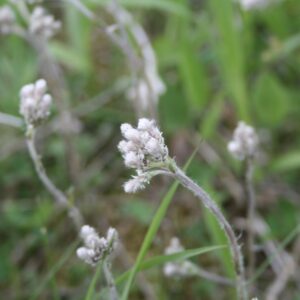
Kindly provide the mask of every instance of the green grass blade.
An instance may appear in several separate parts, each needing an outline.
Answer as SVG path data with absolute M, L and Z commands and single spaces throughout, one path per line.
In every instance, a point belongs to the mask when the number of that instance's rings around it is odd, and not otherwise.
M 134 265 L 130 274 L 127 282 L 123 291 L 121 299 L 123 300 L 127 300 L 129 293 L 131 287 L 134 281 L 135 277 L 144 258 L 157 232 L 162 221 L 171 202 L 179 184 L 178 182 L 174 182 L 164 197 L 161 203 L 154 216 L 150 226 L 147 232 L 141 247 Z M 194 152 L 186 164 L 185 169 L 190 164 L 196 152 L 195 150 Z
M 217 250 L 225 248 L 227 246 L 221 245 L 219 246 L 215 246 L 203 247 L 195 249 L 191 249 L 176 253 L 175 254 L 165 255 L 156 256 L 146 260 L 139 265 L 138 271 L 145 270 L 173 261 L 180 261 L 188 259 L 192 257 L 200 255 L 208 252 Z M 126 280 L 129 276 L 131 271 L 131 269 L 124 273 L 116 279 L 116 284 L 120 284 Z
M 95 293 L 96 284 L 98 280 L 102 270 L 102 268 L 103 262 L 99 263 L 97 267 L 94 275 L 92 280 L 90 284 L 87 292 L 85 298 L 85 300 L 91 300 L 93 299 L 94 291 Z
M 64 254 L 56 264 L 50 270 L 42 280 L 41 282 L 36 285 L 37 289 L 34 290 L 30 299 L 30 300 L 34 300 L 39 298 L 40 295 L 49 282 L 53 279 L 56 273 L 63 267 L 66 262 L 75 251 L 76 247 L 77 249 L 79 242 L 78 240 L 72 244 L 71 245 L 65 252 Z

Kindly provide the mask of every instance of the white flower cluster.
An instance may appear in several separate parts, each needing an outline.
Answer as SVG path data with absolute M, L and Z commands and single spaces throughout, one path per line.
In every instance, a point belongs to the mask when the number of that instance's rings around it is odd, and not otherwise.
M 30 21 L 29 30 L 32 33 L 40 36 L 46 39 L 48 39 L 55 35 L 57 32 L 61 27 L 61 22 L 56 20 L 55 20 L 53 16 L 48 14 L 47 13 L 42 7 L 38 6 L 33 10 L 33 11 L 30 17 Z
M 142 108 L 145 112 L 149 107 L 151 102 L 152 102 L 156 105 L 160 96 L 165 92 L 165 85 L 157 74 L 152 72 L 147 75 L 147 80 L 143 79 L 139 79 L 136 83 L 131 86 L 127 93 L 127 95 L 128 99 L 134 102 L 136 98 L 138 100 Z
M 243 160 L 247 157 L 253 157 L 255 154 L 257 150 L 258 144 L 259 142 L 258 137 L 253 127 L 250 126 L 243 122 L 239 122 L 237 127 L 234 132 L 233 137 L 233 139 L 229 142 L 227 147 L 229 152 L 237 159 L 239 160 Z
M 194 264 L 189 261 L 185 260 L 183 261 L 177 261 L 169 262 L 164 265 L 163 271 L 165 276 L 170 277 L 174 277 L 191 276 L 196 274 Z M 168 255 L 175 254 L 184 251 L 185 249 L 181 244 L 179 239 L 177 237 L 173 237 L 170 242 L 170 244 L 165 250 L 165 254 Z
M 9 6 L 5 5 L 5 6 L 0 7 L 0 34 L 6 35 L 12 32 L 13 28 L 15 24 L 15 15 L 13 11 Z
M 97 233 L 94 228 L 88 225 L 84 225 L 81 229 L 80 234 L 85 246 L 78 248 L 76 252 L 78 257 L 88 264 L 94 266 L 101 260 L 105 259 L 109 255 L 116 249 L 118 241 L 118 234 L 115 228 L 109 228 L 107 232 L 106 238 L 104 237 L 100 237 Z
M 35 83 L 26 85 L 21 89 L 20 94 L 20 113 L 24 118 L 27 125 L 35 126 L 37 125 L 48 117 L 50 113 L 50 109 L 52 102 L 52 97 L 46 93 L 47 89 L 47 84 L 44 79 L 40 79 Z
M 240 4 L 243 8 L 245 10 L 260 9 L 265 7 L 269 4 L 269 0 L 239 0 Z
M 125 164 L 129 168 L 136 169 L 137 176 L 125 183 L 124 188 L 125 192 L 132 193 L 144 188 L 146 183 L 148 183 L 152 176 L 149 170 L 153 164 L 164 163 L 168 155 L 168 149 L 165 144 L 162 134 L 156 125 L 154 120 L 150 120 L 145 118 L 139 120 L 137 128 L 133 128 L 131 125 L 126 123 L 121 125 L 121 132 L 125 140 L 123 140 L 119 143 L 118 148 L 122 154 Z

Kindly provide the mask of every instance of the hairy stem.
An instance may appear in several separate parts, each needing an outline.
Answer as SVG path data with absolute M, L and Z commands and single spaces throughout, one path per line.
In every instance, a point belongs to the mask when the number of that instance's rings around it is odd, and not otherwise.
M 63 192 L 57 188 L 48 176 L 46 172 L 40 157 L 36 149 L 34 141 L 35 135 L 35 131 L 33 128 L 26 136 L 26 142 L 29 153 L 34 165 L 37 174 L 44 186 L 53 197 L 58 204 L 63 207 L 67 209 L 72 220 L 78 230 L 83 224 L 83 220 L 81 215 L 79 211 L 76 207 L 72 206 Z
M 107 284 L 109 289 L 110 296 L 110 300 L 117 300 L 119 299 L 119 295 L 118 294 L 113 276 L 111 272 L 110 265 L 110 261 L 109 263 L 108 259 L 104 259 L 103 263 L 103 267 L 104 275 L 106 279 Z
M 253 160 L 249 157 L 246 162 L 246 167 L 245 182 L 246 186 L 247 204 L 247 208 L 248 236 L 247 240 L 248 262 L 248 277 L 251 278 L 253 274 L 255 266 L 255 256 L 253 251 L 254 247 L 254 236 L 253 227 L 255 219 L 255 213 L 256 205 L 255 194 L 253 184 Z
M 234 232 L 231 226 L 224 216 L 220 209 L 207 193 L 184 173 L 178 166 L 174 163 L 172 167 L 172 176 L 178 180 L 181 184 L 193 193 L 196 197 L 200 199 L 206 208 L 214 215 L 220 226 L 224 231 L 228 239 L 232 256 L 236 271 L 237 281 L 237 290 L 239 299 L 248 300 L 248 294 L 245 281 L 245 273 L 243 261 L 243 257 Z

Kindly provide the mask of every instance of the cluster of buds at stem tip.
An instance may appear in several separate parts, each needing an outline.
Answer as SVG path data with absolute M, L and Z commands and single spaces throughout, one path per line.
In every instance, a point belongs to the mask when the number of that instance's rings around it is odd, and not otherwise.
M 0 35 L 5 35 L 9 34 L 13 31 L 15 24 L 15 16 L 14 12 L 9 6 L 5 5 L 5 6 L 0 7 Z
M 183 277 L 195 275 L 197 273 L 195 265 L 191 262 L 187 260 L 182 261 L 168 262 L 164 265 L 163 271 L 165 276 L 168 277 Z M 173 237 L 170 242 L 169 246 L 165 249 L 165 254 L 168 255 L 175 254 L 184 251 L 185 249 L 181 244 L 179 239 L 177 237 Z
M 156 175 L 166 166 L 169 159 L 167 146 L 165 144 L 162 134 L 156 125 L 155 121 L 144 118 L 139 120 L 137 128 L 133 128 L 131 125 L 126 123 L 121 125 L 121 132 L 124 138 L 119 144 L 118 147 L 124 159 L 125 164 L 128 168 L 132 168 L 136 170 L 137 175 L 135 176 L 124 184 L 124 190 L 128 193 L 133 193 L 144 188 L 151 178 Z
M 107 258 L 114 252 L 117 246 L 118 240 L 118 234 L 115 228 L 109 228 L 107 232 L 106 237 L 99 237 L 98 233 L 96 232 L 94 228 L 88 225 L 84 225 L 81 229 L 80 236 L 84 243 L 84 247 L 78 248 L 76 252 L 78 257 L 88 264 L 95 266 L 98 262 Z
M 43 79 L 39 79 L 34 83 L 26 85 L 21 89 L 20 94 L 20 113 L 24 118 L 26 123 L 27 129 L 34 127 L 38 125 L 43 121 L 49 117 L 50 113 L 50 109 L 52 102 L 52 97 L 46 93 L 47 89 L 47 82 Z
M 53 16 L 48 14 L 47 13 L 42 7 L 38 6 L 33 10 L 33 11 L 30 17 L 30 21 L 29 30 L 31 33 L 42 37 L 46 39 L 48 39 L 55 35 L 57 32 L 61 27 L 61 22 L 56 20 L 55 20 Z
M 234 132 L 232 140 L 229 142 L 227 147 L 229 152 L 238 160 L 243 160 L 246 158 L 253 158 L 257 152 L 259 140 L 257 135 L 253 127 L 250 126 L 243 122 L 239 122 L 237 127 Z

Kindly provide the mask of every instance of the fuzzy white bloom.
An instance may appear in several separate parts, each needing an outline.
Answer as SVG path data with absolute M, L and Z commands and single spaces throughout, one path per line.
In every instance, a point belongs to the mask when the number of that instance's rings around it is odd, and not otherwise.
M 196 271 L 194 265 L 189 261 L 185 260 L 183 261 L 177 261 L 169 262 L 164 265 L 163 271 L 165 276 L 170 277 L 177 277 L 190 276 L 195 275 Z M 168 255 L 175 254 L 184 251 L 185 249 L 181 244 L 179 239 L 177 237 L 173 237 L 170 242 L 170 244 L 165 250 L 165 254 Z
M 84 243 L 84 247 L 78 248 L 76 252 L 78 257 L 88 264 L 95 266 L 99 261 L 104 259 L 110 255 L 116 249 L 118 241 L 118 235 L 117 231 L 113 228 L 108 229 L 106 237 L 100 237 L 97 233 L 94 228 L 88 225 L 85 225 L 81 227 L 80 236 Z
M 6 35 L 12 32 L 15 24 L 15 15 L 13 11 L 9 6 L 5 5 L 5 6 L 0 7 L 0 34 Z
M 21 89 L 20 94 L 20 113 L 24 118 L 27 125 L 31 125 L 33 126 L 37 125 L 44 120 L 50 115 L 50 109 L 52 102 L 52 97 L 46 93 L 47 89 L 47 84 L 44 79 L 40 79 L 35 83 L 26 85 Z
M 150 181 L 152 175 L 147 169 L 153 164 L 165 162 L 168 156 L 168 149 L 165 144 L 162 134 L 156 125 L 154 120 L 150 120 L 145 118 L 139 120 L 137 128 L 133 128 L 131 125 L 126 123 L 121 125 L 121 133 L 125 139 L 119 143 L 118 148 L 124 159 L 125 164 L 128 168 L 132 168 L 136 170 L 138 176 L 135 176 L 124 184 L 124 190 L 128 193 L 133 193 L 144 188 L 146 184 Z
M 149 107 L 151 102 L 152 102 L 156 105 L 160 96 L 164 93 L 166 89 L 164 84 L 156 72 L 147 72 L 146 74 L 148 78 L 146 79 L 148 80 L 142 79 L 140 79 L 134 84 L 130 87 L 127 93 L 127 98 L 131 101 L 135 101 L 137 98 L 142 108 L 145 112 Z
M 227 146 L 228 150 L 235 158 L 239 160 L 243 160 L 247 157 L 253 157 L 255 154 L 257 150 L 259 141 L 258 137 L 253 127 L 250 126 L 243 122 L 239 122 L 237 127 L 234 132 L 233 137 L 233 139 L 229 142 Z
M 261 9 L 267 6 L 271 2 L 268 0 L 239 0 L 241 6 L 242 6 L 244 10 Z
M 53 16 L 48 14 L 47 13 L 42 7 L 38 6 L 33 10 L 33 11 L 30 17 L 30 21 L 29 30 L 32 33 L 42 37 L 46 39 L 48 39 L 55 35 L 57 32 L 61 27 L 61 22 L 56 20 L 55 20 Z

